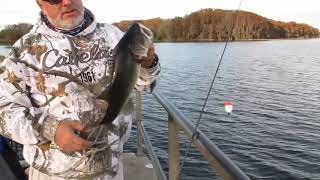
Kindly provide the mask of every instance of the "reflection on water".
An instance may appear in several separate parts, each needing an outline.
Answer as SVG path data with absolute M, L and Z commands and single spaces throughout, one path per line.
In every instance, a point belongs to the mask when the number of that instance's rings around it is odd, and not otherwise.
M 0 46 L 0 55 L 5 56 L 9 53 L 10 50 L 10 46 Z

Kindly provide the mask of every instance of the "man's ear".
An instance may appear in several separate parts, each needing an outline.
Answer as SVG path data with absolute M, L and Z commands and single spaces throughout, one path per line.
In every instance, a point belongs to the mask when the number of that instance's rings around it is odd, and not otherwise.
M 42 0 L 36 0 L 37 5 L 38 5 L 41 10 L 41 12 L 45 15 L 46 15 L 45 8 L 44 10 L 42 6 L 44 5 L 43 4 Z
M 41 4 L 40 0 L 36 0 L 36 2 L 41 9 L 42 4 Z

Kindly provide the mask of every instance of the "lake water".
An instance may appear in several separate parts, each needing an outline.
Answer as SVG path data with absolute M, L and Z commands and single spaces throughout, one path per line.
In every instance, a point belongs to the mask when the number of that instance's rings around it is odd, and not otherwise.
M 282 40 L 247 42 L 234 42 L 229 45 L 222 63 L 199 128 L 215 143 L 246 173 L 253 179 L 273 180 L 278 179 L 320 179 L 320 68 L 320 39 L 311 40 Z M 156 48 L 161 59 L 162 71 L 161 79 L 157 88 L 189 118 L 195 122 L 198 117 L 225 43 L 159 43 Z M 165 112 L 157 103 L 153 103 L 153 96 L 145 96 L 143 100 L 143 120 L 162 163 L 166 167 L 168 160 L 165 155 L 167 151 L 167 124 Z M 192 179 L 203 180 L 216 179 L 214 173 L 204 161 L 198 151 L 193 149 L 183 170 L 183 179 Z M 226 100 L 234 102 L 234 112 L 229 116 L 225 113 L 223 105 Z M 188 142 L 184 137 L 183 147 L 187 146 Z
M 10 49 L 10 47 L 8 46 L 1 46 L 0 44 L 0 55 L 7 55 L 9 53 Z
M 234 42 L 229 44 L 199 128 L 217 145 L 252 179 L 271 180 L 320 179 L 320 57 L 320 39 L 310 40 L 282 40 L 242 42 Z M 225 43 L 158 43 L 156 47 L 161 60 L 162 72 L 157 88 L 191 120 L 195 122 L 198 117 Z M 168 165 L 167 152 L 167 116 L 163 108 L 155 101 L 151 95 L 147 95 L 142 98 L 143 106 L 142 118 L 157 154 L 164 167 Z M 183 179 L 209 180 L 216 179 L 215 173 L 204 160 L 196 149 L 192 149 L 183 170 Z M 225 113 L 223 105 L 225 101 L 232 101 L 234 105 L 234 112 L 229 116 Z M 135 150 L 135 132 L 127 145 L 126 149 Z M 182 148 L 186 147 L 189 142 L 182 134 Z M 0 46 L 0 54 L 4 51 Z

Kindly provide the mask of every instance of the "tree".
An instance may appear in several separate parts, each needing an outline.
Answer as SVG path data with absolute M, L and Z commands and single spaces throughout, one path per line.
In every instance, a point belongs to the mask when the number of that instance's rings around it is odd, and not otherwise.
M 24 35 L 30 31 L 32 27 L 32 25 L 24 23 L 19 23 L 21 24 L 8 25 L 1 31 L 0 32 L 0 40 L 4 42 L 13 43 L 19 39 Z

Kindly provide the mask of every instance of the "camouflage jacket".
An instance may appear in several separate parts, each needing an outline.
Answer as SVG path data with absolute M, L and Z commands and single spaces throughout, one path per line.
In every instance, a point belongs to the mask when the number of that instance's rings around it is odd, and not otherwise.
M 105 24 L 100 24 L 95 21 L 76 36 L 69 36 L 49 29 L 41 18 L 31 31 L 15 43 L 10 53 L 4 60 L 0 68 L 0 134 L 12 139 L 24 145 L 24 157 L 29 164 L 46 174 L 67 178 L 79 178 L 106 174 L 112 176 L 116 173 L 121 155 L 123 143 L 128 139 L 130 133 L 132 117 L 132 107 L 131 103 L 127 105 L 113 122 L 113 128 L 102 125 L 97 126 L 89 134 L 82 134 L 82 137 L 95 142 L 94 146 L 83 152 L 65 153 L 51 140 L 56 130 L 51 128 L 59 121 L 67 119 L 77 120 L 85 124 L 93 124 L 104 115 L 105 109 L 96 106 L 96 97 L 108 88 L 112 83 L 114 72 L 114 61 L 113 50 L 123 34 L 116 26 Z M 140 74 L 136 86 L 140 91 L 147 91 L 159 76 L 160 68 L 159 64 L 149 69 L 140 68 Z

